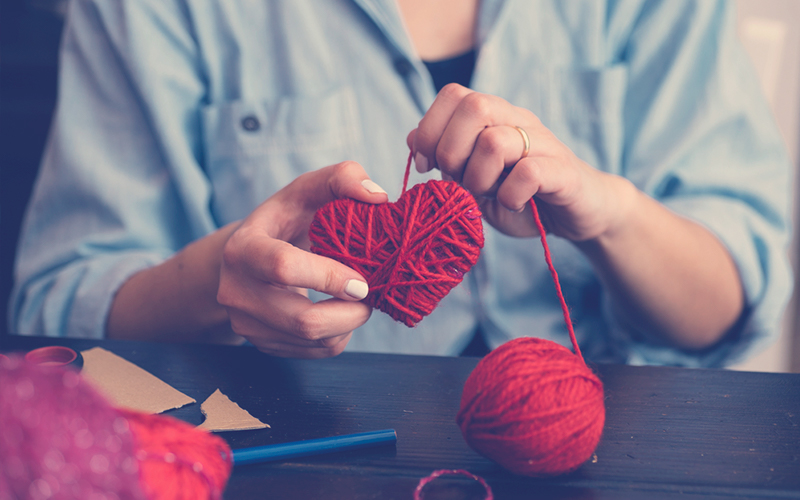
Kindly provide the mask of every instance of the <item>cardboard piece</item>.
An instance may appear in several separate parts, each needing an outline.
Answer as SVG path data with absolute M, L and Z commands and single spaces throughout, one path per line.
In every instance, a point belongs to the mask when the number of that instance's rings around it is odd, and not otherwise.
M 205 421 L 198 427 L 212 432 L 234 430 L 249 430 L 267 428 L 271 427 L 251 415 L 217 389 L 214 393 L 205 400 L 201 405 L 201 411 L 206 417 Z
M 197 401 L 182 393 L 153 375 L 134 364 L 100 347 L 95 347 L 82 352 L 84 363 L 81 374 L 88 380 L 108 398 L 112 405 L 131 409 L 153 414 L 180 407 Z

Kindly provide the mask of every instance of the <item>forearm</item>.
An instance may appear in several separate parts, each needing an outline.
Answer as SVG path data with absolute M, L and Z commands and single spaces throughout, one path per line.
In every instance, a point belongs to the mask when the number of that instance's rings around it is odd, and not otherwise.
M 631 185 L 628 181 L 617 177 L 614 181 L 622 199 L 620 222 L 599 236 L 578 245 L 592 263 L 611 296 L 614 310 L 624 322 L 656 341 L 686 349 L 701 349 L 716 343 L 737 320 L 743 308 L 743 290 L 735 263 L 727 250 L 711 232 L 698 224 L 675 214 Z
M 230 224 L 207 236 L 192 243 L 163 263 L 135 274 L 119 290 L 114 299 L 107 323 L 107 337 L 115 339 L 236 343 L 242 340 L 231 331 L 227 312 L 217 301 L 216 297 L 218 289 L 222 250 L 227 240 L 239 225 L 239 222 Z

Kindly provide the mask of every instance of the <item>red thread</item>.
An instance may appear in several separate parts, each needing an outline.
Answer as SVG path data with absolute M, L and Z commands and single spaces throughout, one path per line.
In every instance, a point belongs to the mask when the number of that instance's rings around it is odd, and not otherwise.
M 576 339 L 573 326 L 566 301 L 563 294 L 557 272 L 553 264 L 549 247 L 546 240 L 546 232 L 540 219 L 537 206 L 533 197 L 529 201 L 535 224 L 539 233 L 544 252 L 545 260 L 551 275 L 561 307 L 563 316 L 566 324 L 571 342 L 576 355 L 583 361 L 583 357 Z
M 491 352 L 478 363 L 465 384 L 457 420 L 465 440 L 472 448 L 514 473 L 530 476 L 551 476 L 573 471 L 589 459 L 599 443 L 605 420 L 604 394 L 601 381 L 587 366 L 579 349 L 567 305 L 562 292 L 535 201 L 531 197 L 530 204 L 535 223 L 540 234 L 546 262 L 552 277 L 575 353 L 552 341 L 533 338 L 520 338 L 507 342 Z
M 369 293 L 363 302 L 386 313 L 410 327 L 432 312 L 442 298 L 463 279 L 465 273 L 476 263 L 484 243 L 480 209 L 471 194 L 455 182 L 433 180 L 413 187 L 409 191 L 404 190 L 397 202 L 375 205 L 347 199 L 336 200 L 318 209 L 310 228 L 311 252 L 332 258 L 349 266 L 366 278 L 369 286 Z M 410 165 L 406 169 L 406 183 Z
M 595 374 L 574 354 L 566 348 L 548 340 L 524 337 L 509 341 L 492 351 L 480 361 L 466 381 L 462 395 L 461 407 L 456 420 L 466 441 L 472 448 L 514 473 L 529 476 L 546 476 L 562 474 L 576 469 L 591 457 L 599 441 L 604 424 L 605 414 L 602 384 Z
M 232 453 L 226 442 L 220 437 L 169 416 L 146 414 L 123 409 L 119 410 L 128 421 L 134 438 L 136 457 L 139 461 L 141 481 L 149 500 L 193 500 L 197 499 L 220 500 L 230 474 L 232 466 Z

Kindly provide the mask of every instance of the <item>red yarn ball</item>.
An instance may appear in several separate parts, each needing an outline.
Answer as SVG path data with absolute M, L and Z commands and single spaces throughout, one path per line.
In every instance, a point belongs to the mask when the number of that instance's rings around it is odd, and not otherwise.
M 134 439 L 136 457 L 139 461 L 141 482 L 149 500 L 205 500 L 220 499 L 230 474 L 232 466 L 232 453 L 226 442 L 220 437 L 169 416 L 153 415 L 121 409 L 121 414 L 128 420 Z
M 529 476 L 551 476 L 573 471 L 591 457 L 600 439 L 605 419 L 603 387 L 599 379 L 582 360 L 568 349 L 551 341 L 534 338 L 519 338 L 503 344 L 481 360 L 466 381 L 457 420 L 465 440 L 472 448 L 513 473 Z

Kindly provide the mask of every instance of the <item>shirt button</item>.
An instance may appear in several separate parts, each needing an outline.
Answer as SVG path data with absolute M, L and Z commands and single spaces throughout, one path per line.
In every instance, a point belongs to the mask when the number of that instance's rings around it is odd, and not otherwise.
M 409 74 L 413 71 L 413 66 L 411 62 L 404 58 L 394 60 L 394 64 L 395 68 L 398 73 L 403 76 L 407 76 Z
M 241 125 L 243 129 L 249 132 L 254 132 L 260 130 L 260 123 L 257 117 L 253 115 L 249 115 L 241 119 Z

